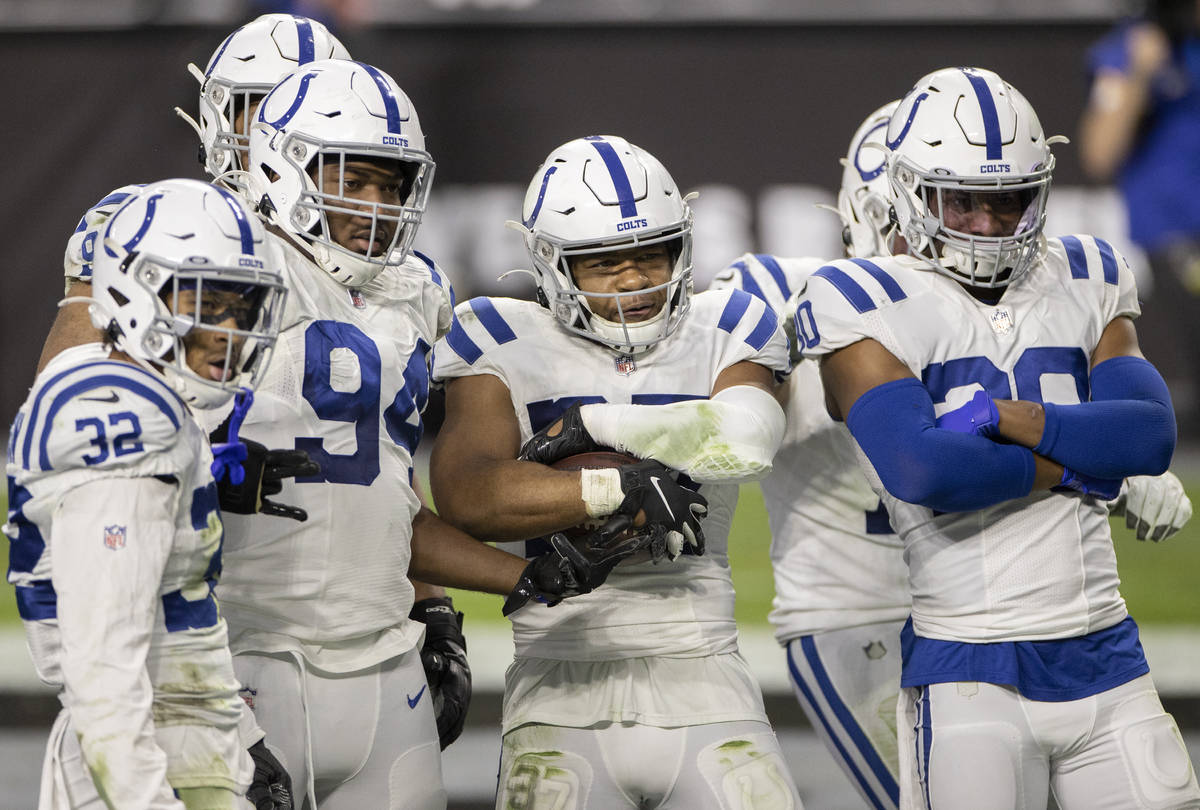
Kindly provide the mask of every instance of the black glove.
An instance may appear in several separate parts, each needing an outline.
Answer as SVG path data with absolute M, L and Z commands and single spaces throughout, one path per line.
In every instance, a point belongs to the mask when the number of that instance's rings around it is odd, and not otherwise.
M 264 740 L 260 740 L 248 749 L 255 765 L 253 779 L 246 796 L 256 810 L 292 810 L 293 806 L 291 794 L 292 784 L 291 777 L 283 766 L 267 747 Z
M 625 497 L 614 516 L 602 530 L 611 535 L 614 531 L 614 522 L 621 518 L 634 519 L 639 511 L 644 512 L 647 525 L 658 525 L 665 529 L 667 555 L 673 559 L 681 553 L 685 543 L 693 548 L 695 555 L 703 554 L 705 542 L 700 520 L 707 515 L 707 501 L 703 496 L 678 484 L 669 469 L 653 459 L 619 467 L 622 491 Z
M 548 465 L 570 456 L 597 450 L 599 446 L 592 438 L 584 425 L 580 411 L 580 404 L 576 401 L 561 416 L 561 429 L 552 436 L 547 432 L 560 423 L 556 421 L 535 433 L 522 447 L 517 459 Z
M 618 563 L 646 547 L 646 535 L 624 538 L 620 536 L 631 523 L 627 519 L 610 521 L 610 525 L 572 543 L 563 533 L 555 533 L 549 539 L 552 550 L 532 559 L 525 568 L 517 584 L 507 598 L 501 611 L 505 617 L 524 606 L 530 599 L 536 599 L 550 606 L 556 605 L 564 599 L 590 592 L 601 585 Z M 588 549 L 587 556 L 577 547 L 576 543 Z
M 463 614 L 455 611 L 450 597 L 436 597 L 421 600 L 415 603 L 410 613 L 410 619 L 424 623 L 426 627 L 425 639 L 420 653 L 435 711 L 440 744 L 443 750 L 457 739 L 463 731 L 472 690 L 471 673 L 466 654 L 466 641 L 461 631 Z
M 247 448 L 246 458 L 240 462 L 245 476 L 239 484 L 232 483 L 229 476 L 224 476 L 217 481 L 220 508 L 227 513 L 252 514 L 259 512 L 266 515 L 290 518 L 302 522 L 307 520 L 307 512 L 301 508 L 269 501 L 267 497 L 282 492 L 282 479 L 299 476 L 306 477 L 320 473 L 320 466 L 310 459 L 305 451 L 293 449 L 268 450 L 264 445 L 243 437 L 238 440 Z M 226 426 L 222 426 L 209 437 L 213 444 L 223 443 Z

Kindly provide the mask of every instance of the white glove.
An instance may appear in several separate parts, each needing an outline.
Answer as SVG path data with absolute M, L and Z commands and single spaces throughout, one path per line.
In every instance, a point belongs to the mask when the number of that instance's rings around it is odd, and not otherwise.
M 1192 517 L 1192 505 L 1179 479 L 1169 471 L 1159 476 L 1133 476 L 1126 479 L 1117 498 L 1109 503 L 1110 515 L 1125 516 L 1127 527 L 1135 531 L 1137 539 L 1158 541 L 1167 539 L 1179 531 Z
M 90 281 L 92 259 L 99 232 L 112 214 L 132 195 L 140 191 L 143 186 L 139 184 L 120 187 L 111 192 L 85 212 L 75 231 L 68 240 L 64 255 L 64 269 L 67 288 L 73 280 Z

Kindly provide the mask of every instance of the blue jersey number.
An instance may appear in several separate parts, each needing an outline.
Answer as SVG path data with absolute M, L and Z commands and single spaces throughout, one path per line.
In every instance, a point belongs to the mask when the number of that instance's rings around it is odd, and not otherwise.
M 934 403 L 943 403 L 951 389 L 977 384 L 995 399 L 1017 399 L 1043 403 L 1042 381 L 1043 375 L 1063 375 L 1072 378 L 1080 403 L 1089 399 L 1088 380 L 1088 357 L 1082 349 L 1077 347 L 1031 347 L 1024 350 L 1014 366 L 1015 398 L 1007 374 L 996 367 L 992 361 L 982 356 L 963 358 L 932 364 L 922 372 L 922 382 L 928 390 Z
M 131 412 L 119 412 L 108 415 L 108 426 L 116 428 L 125 426 L 125 430 L 113 436 L 111 440 L 111 452 L 113 456 L 119 457 L 142 451 L 144 447 L 139 438 L 142 430 L 137 416 Z M 99 417 L 91 417 L 77 420 L 75 426 L 77 432 L 88 430 L 94 433 L 90 441 L 91 446 L 96 448 L 95 452 L 82 456 L 82 460 L 90 466 L 102 463 L 110 457 L 110 444 L 106 431 L 105 423 Z
M 381 358 L 375 342 L 353 324 L 331 321 L 315 321 L 306 329 L 303 395 L 321 420 L 354 424 L 356 448 L 350 455 L 327 452 L 322 437 L 296 437 L 295 447 L 308 453 L 322 468 L 317 476 L 296 478 L 297 482 L 321 482 L 369 485 L 378 477 L 380 470 L 379 454 L 381 391 Z M 422 432 L 420 413 L 427 401 L 429 377 L 426 356 L 430 348 L 423 340 L 419 340 L 403 374 L 404 384 L 384 414 L 388 434 L 395 443 L 414 453 Z M 335 390 L 332 383 L 330 355 L 337 348 L 349 350 L 356 357 L 359 373 L 359 387 L 353 392 Z M 415 424 L 409 421 L 415 415 Z

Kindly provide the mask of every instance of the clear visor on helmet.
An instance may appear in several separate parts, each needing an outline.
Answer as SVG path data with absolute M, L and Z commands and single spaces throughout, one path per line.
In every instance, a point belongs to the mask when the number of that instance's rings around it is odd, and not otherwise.
M 364 148 L 363 144 L 316 144 L 294 135 L 284 147 L 284 154 L 312 179 L 314 186 L 302 192 L 292 213 L 292 227 L 334 250 L 371 264 L 392 265 L 404 260 L 427 205 L 434 166 L 432 159 L 424 152 L 393 147 Z
M 207 386 L 231 392 L 241 387 L 255 388 L 264 370 L 280 326 L 285 287 L 277 274 L 251 269 L 213 266 L 193 260 L 172 264 L 153 257 L 144 257 L 136 271 L 139 277 L 149 280 L 158 273 L 169 273 L 171 277 L 157 292 L 171 315 L 156 320 L 144 336 L 146 354 L 159 357 L 179 375 Z

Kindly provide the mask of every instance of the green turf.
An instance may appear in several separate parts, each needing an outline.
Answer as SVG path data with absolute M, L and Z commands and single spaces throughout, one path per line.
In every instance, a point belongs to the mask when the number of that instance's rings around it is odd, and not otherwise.
M 1122 579 L 1122 590 L 1132 615 L 1145 625 L 1200 625 L 1200 593 L 1195 577 L 1200 574 L 1200 520 L 1199 516 L 1166 543 L 1138 542 L 1119 520 L 1113 520 L 1113 531 Z M 765 625 L 774 591 L 768 553 L 767 521 L 760 491 L 756 485 L 743 487 L 731 534 L 730 554 L 737 597 L 737 620 L 742 626 Z M 507 623 L 500 615 L 501 597 L 454 591 L 455 604 L 476 624 L 488 622 Z M 12 587 L 0 587 L 0 626 L 18 622 Z M 1188 482 L 1188 491 L 1194 503 L 1200 504 L 1200 482 Z M 4 504 L 4 495 L 0 491 L 0 504 Z

